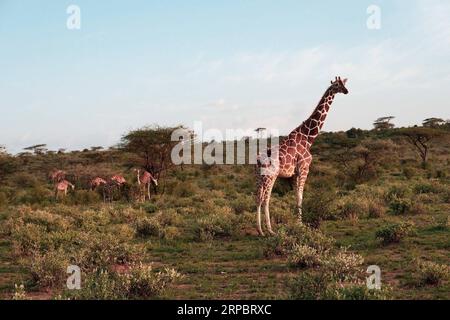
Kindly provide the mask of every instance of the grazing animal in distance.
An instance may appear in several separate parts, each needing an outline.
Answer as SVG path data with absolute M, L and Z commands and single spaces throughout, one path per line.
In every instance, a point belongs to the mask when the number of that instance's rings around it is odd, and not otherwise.
M 73 189 L 74 191 L 75 187 L 73 184 L 66 180 L 64 180 L 57 182 L 55 185 L 55 198 L 57 199 L 59 194 L 62 193 L 63 193 L 64 196 L 67 196 L 67 194 L 69 187 Z
M 143 171 L 142 176 L 140 169 L 134 169 L 137 174 L 137 180 L 140 191 L 141 199 L 142 202 L 145 202 L 146 198 L 147 195 L 149 201 L 151 196 L 150 189 L 151 183 L 154 183 L 155 186 L 159 185 L 158 184 L 157 178 L 156 180 L 151 173 L 145 170 Z
M 346 85 L 347 79 L 343 79 L 336 77 L 335 81 L 331 81 L 331 86 L 328 88 L 310 117 L 290 133 L 286 139 L 280 144 L 267 150 L 264 154 L 259 154 L 257 158 L 256 172 L 257 186 L 256 198 L 257 210 L 257 229 L 259 234 L 264 236 L 261 226 L 261 207 L 264 205 L 265 216 L 267 229 L 272 236 L 274 233 L 271 226 L 269 208 L 270 198 L 273 187 L 277 178 L 293 178 L 295 187 L 298 218 L 300 223 L 302 223 L 302 211 L 303 191 L 308 175 L 310 165 L 312 161 L 312 156 L 310 149 L 323 126 L 331 105 L 337 93 L 349 94 Z
M 123 176 L 119 175 L 115 175 L 113 176 L 112 176 L 110 180 L 116 183 L 119 187 L 126 183 L 126 179 Z
M 126 180 L 123 176 L 119 175 L 114 175 L 104 184 L 104 188 L 103 192 L 104 202 L 112 202 L 113 200 L 113 193 L 115 188 L 117 188 L 120 192 L 122 185 L 126 184 Z
M 107 183 L 107 181 L 102 178 L 98 177 L 95 177 L 97 178 L 91 180 L 90 183 L 90 187 L 92 191 L 96 189 L 97 188 L 102 185 L 106 185 Z
M 55 183 L 59 182 L 65 179 L 65 175 L 66 175 L 65 171 L 59 170 L 54 170 L 56 171 L 52 171 L 49 175 L 50 180 L 54 183 Z

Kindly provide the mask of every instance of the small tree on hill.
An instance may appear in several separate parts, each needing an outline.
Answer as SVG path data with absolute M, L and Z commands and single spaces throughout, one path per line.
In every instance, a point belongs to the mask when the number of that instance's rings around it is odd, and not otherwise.
M 392 123 L 390 122 L 396 117 L 391 116 L 387 116 L 385 117 L 381 117 L 374 121 L 376 122 L 373 123 L 375 131 L 376 130 L 382 130 L 391 129 L 395 127 L 396 126 Z
M 37 155 L 41 155 L 47 152 L 48 151 L 47 146 L 46 144 L 39 144 L 35 145 L 24 148 L 24 150 L 28 151 L 32 151 Z
M 173 166 L 171 159 L 171 152 L 173 147 L 181 141 L 172 141 L 172 133 L 176 130 L 182 128 L 182 126 L 172 127 L 168 127 L 152 126 L 134 130 L 124 135 L 121 140 L 120 147 L 125 151 L 137 154 L 142 160 L 142 164 L 145 169 L 153 174 L 158 179 L 163 172 Z
M 437 128 L 446 124 L 446 121 L 440 118 L 428 118 L 423 120 L 423 125 L 424 127 Z
M 420 157 L 424 166 L 426 164 L 429 156 L 430 146 L 433 141 L 444 133 L 440 130 L 430 128 L 418 127 L 410 128 L 401 129 L 398 133 L 405 137 L 406 137 L 406 141 L 413 147 Z

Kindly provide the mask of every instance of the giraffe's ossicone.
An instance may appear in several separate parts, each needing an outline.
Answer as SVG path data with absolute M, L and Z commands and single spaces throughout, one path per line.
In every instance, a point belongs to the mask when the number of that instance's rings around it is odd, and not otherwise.
M 310 149 L 312 145 L 322 129 L 331 105 L 337 93 L 349 94 L 346 85 L 347 79 L 343 79 L 336 77 L 335 81 L 331 81 L 331 86 L 328 88 L 310 117 L 306 120 L 298 127 L 292 131 L 282 143 L 267 150 L 258 155 L 256 168 L 257 186 L 256 198 L 257 210 L 257 228 L 260 235 L 264 235 L 261 225 L 261 209 L 264 204 L 264 208 L 267 228 L 270 234 L 275 234 L 272 230 L 269 210 L 269 206 L 272 189 L 278 177 L 285 178 L 294 178 L 299 220 L 301 224 L 302 218 L 302 211 L 303 191 L 309 172 L 309 167 L 312 161 L 312 156 Z

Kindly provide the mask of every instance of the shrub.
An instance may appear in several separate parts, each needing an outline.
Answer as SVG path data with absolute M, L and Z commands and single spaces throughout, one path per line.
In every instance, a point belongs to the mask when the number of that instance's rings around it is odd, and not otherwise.
M 372 289 L 368 289 L 366 283 L 358 283 L 347 286 L 336 286 L 328 290 L 327 299 L 332 300 L 388 300 L 392 298 L 391 288 L 387 287 L 384 287 L 380 290 Z
M 216 238 L 231 236 L 233 231 L 233 227 L 234 219 L 229 210 L 225 210 L 225 212 L 216 212 L 212 214 L 205 217 L 199 219 L 195 231 L 198 239 L 202 241 L 207 241 Z
M 102 201 L 102 199 L 99 193 L 85 190 L 76 190 L 73 194 L 73 195 L 70 199 L 70 203 L 77 205 L 83 205 L 97 203 Z
M 445 281 L 449 280 L 450 274 L 450 270 L 449 266 L 426 261 L 418 261 L 417 264 L 417 271 L 419 275 L 421 283 L 429 285 L 438 285 Z
M 392 214 L 399 215 L 406 214 L 411 208 L 412 204 L 410 200 L 402 198 L 395 198 L 390 201 L 389 205 L 390 211 Z
M 66 272 L 67 267 L 70 265 L 69 260 L 61 249 L 57 251 L 49 251 L 44 254 L 36 253 L 32 256 L 31 263 L 31 274 L 34 281 L 42 288 L 57 287 L 61 288 L 64 282 L 67 277 Z
M 184 183 L 179 183 L 174 187 L 173 194 L 177 196 L 177 197 L 186 198 L 191 197 L 197 193 L 199 188 L 195 185 L 189 182 L 182 182 Z
M 409 211 L 410 214 L 415 215 L 419 215 L 426 214 L 427 211 L 425 206 L 422 203 L 418 202 L 414 202 L 411 207 Z
M 394 200 L 408 197 L 410 194 L 410 190 L 408 187 L 400 185 L 393 185 L 393 187 L 392 185 L 386 194 L 385 193 L 385 198 L 387 202 L 389 202 L 394 201 Z
M 413 177 L 417 175 L 417 170 L 415 168 L 411 167 L 407 167 L 403 168 L 403 175 L 409 180 L 413 178 Z
M 289 291 L 289 298 L 295 300 L 315 300 L 326 299 L 328 288 L 330 284 L 334 281 L 329 275 L 325 273 L 320 273 L 304 272 L 294 278 L 288 285 Z
M 156 204 L 148 202 L 147 202 L 143 204 L 142 207 L 143 208 L 145 212 L 150 213 L 148 214 L 155 213 L 157 211 L 158 207 Z
M 359 276 L 361 271 L 361 267 L 364 262 L 364 260 L 362 256 L 358 254 L 350 252 L 345 248 L 338 251 L 337 253 L 328 255 L 326 259 L 323 260 L 323 264 L 327 272 L 328 272 L 336 279 L 341 280 L 339 281 L 356 280 Z
M 25 300 L 27 299 L 25 287 L 23 284 L 18 285 L 16 284 L 14 285 L 15 289 L 12 298 L 12 300 Z
M 438 192 L 438 190 L 436 186 L 430 183 L 419 183 L 415 185 L 413 191 L 414 189 L 415 194 L 421 194 L 434 193 Z
M 384 205 L 379 202 L 375 201 L 371 201 L 370 203 L 369 201 L 368 212 L 368 217 L 371 218 L 378 218 L 383 217 L 386 213 L 386 209 Z
M 122 300 L 127 298 L 127 287 L 117 273 L 110 273 L 105 270 L 94 270 L 94 272 L 90 273 L 85 277 L 80 290 L 76 290 L 66 291 L 62 298 L 85 300 Z
M 288 259 L 290 264 L 297 267 L 303 268 L 307 268 L 317 266 L 321 264 L 321 258 L 322 258 L 320 253 L 317 249 L 310 247 L 306 245 L 301 245 L 295 244 L 289 255 Z
M 316 273 L 308 272 L 304 272 L 297 276 L 288 284 L 289 292 L 289 298 L 297 300 L 386 300 L 391 298 L 391 288 L 383 288 L 380 290 L 369 290 L 363 281 L 357 281 L 348 285 L 342 283 L 333 278 L 331 275 L 324 272 Z
M 152 236 L 159 237 L 163 234 L 163 229 L 159 222 L 156 219 L 152 218 L 143 218 L 136 221 L 135 226 L 137 236 L 142 237 L 148 237 Z
M 343 200 L 343 203 L 339 204 L 337 210 L 337 216 L 342 219 L 349 219 L 354 220 L 358 219 L 359 216 L 362 216 L 366 214 L 368 210 L 368 207 L 366 202 L 357 198 L 353 196 L 347 198 Z
M 336 197 L 336 192 L 333 190 L 321 190 L 316 192 L 312 191 L 307 193 L 303 203 L 302 210 L 303 208 L 304 215 L 303 219 L 305 223 L 310 225 L 314 227 L 318 227 L 321 221 L 334 219 L 332 207 L 334 201 Z
M 153 271 L 152 267 L 140 264 L 131 268 L 131 271 L 121 276 L 127 284 L 127 298 L 132 299 L 147 299 L 158 296 L 165 290 L 167 286 L 181 277 L 179 273 L 173 269 L 166 268 L 163 272 L 157 272 Z
M 83 283 L 81 290 L 65 292 L 65 297 L 73 299 L 88 300 L 92 299 L 97 300 L 112 300 L 135 299 L 148 299 L 157 297 L 172 283 L 182 277 L 179 273 L 172 269 L 166 269 L 160 272 L 156 272 L 149 266 L 145 266 L 141 264 L 133 265 L 126 273 L 109 272 L 104 270 L 97 270 L 87 275 L 86 279 Z
M 384 244 L 397 243 L 403 238 L 413 233 L 415 229 L 414 223 L 410 222 L 401 222 L 401 223 L 389 225 L 380 229 L 376 233 L 376 238 L 381 239 Z
M 315 249 L 320 252 L 322 252 L 333 247 L 335 240 L 326 236 L 318 230 L 315 230 L 307 226 L 295 224 L 294 225 L 281 228 L 276 235 L 265 240 L 266 244 L 264 252 L 266 256 L 276 255 L 281 256 L 287 256 L 293 249 L 297 245 L 304 245 Z

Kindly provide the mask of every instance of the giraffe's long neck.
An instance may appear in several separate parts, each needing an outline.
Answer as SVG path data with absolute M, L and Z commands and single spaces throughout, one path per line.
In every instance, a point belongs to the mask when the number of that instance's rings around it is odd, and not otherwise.
M 313 143 L 319 134 L 324 124 L 331 105 L 333 101 L 336 94 L 331 86 L 325 93 L 310 117 L 302 123 L 303 124 L 294 131 L 295 133 L 300 132 L 306 137 L 308 142 L 311 144 Z

